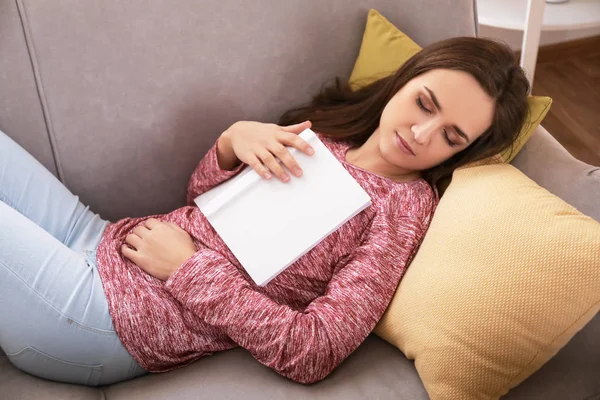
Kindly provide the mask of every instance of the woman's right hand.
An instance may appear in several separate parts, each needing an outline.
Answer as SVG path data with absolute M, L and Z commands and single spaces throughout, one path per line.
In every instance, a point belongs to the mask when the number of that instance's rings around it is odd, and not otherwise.
M 229 142 L 232 151 L 237 159 L 253 168 L 259 175 L 266 179 L 271 179 L 271 172 L 283 182 L 288 182 L 290 178 L 283 165 L 298 178 L 302 174 L 302 170 L 290 153 L 286 146 L 294 147 L 308 155 L 314 154 L 312 147 L 297 134 L 312 126 L 310 121 L 288 126 L 281 126 L 274 124 L 246 121 L 241 121 L 235 123 L 222 134 L 222 138 Z M 277 160 L 281 160 L 281 165 Z

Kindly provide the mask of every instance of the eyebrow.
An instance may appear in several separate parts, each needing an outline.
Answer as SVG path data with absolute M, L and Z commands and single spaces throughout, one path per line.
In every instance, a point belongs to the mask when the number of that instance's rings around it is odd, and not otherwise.
M 434 104 L 439 111 L 442 111 L 442 108 L 439 103 L 434 93 L 426 86 L 423 87 L 426 89 L 430 96 Z M 454 125 L 452 125 L 452 129 L 453 127 L 459 135 L 464 138 L 467 142 L 467 143 L 471 143 L 469 138 L 458 126 Z

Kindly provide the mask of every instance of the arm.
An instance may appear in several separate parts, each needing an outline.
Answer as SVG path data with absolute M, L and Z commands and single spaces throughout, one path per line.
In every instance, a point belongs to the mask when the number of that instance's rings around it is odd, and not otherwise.
M 353 251 L 331 280 L 324 295 L 317 298 L 301 312 L 273 301 L 268 297 L 254 290 L 237 269 L 218 253 L 208 249 L 202 249 L 175 271 L 165 283 L 165 288 L 187 308 L 214 326 L 220 327 L 235 342 L 249 351 L 260 362 L 282 375 L 302 383 L 312 383 L 324 378 L 364 341 L 383 314 L 391 299 L 422 234 L 420 222 L 401 216 L 377 215 L 372 222 L 370 229 L 362 245 Z
M 187 205 L 194 205 L 194 199 L 201 194 L 209 190 L 239 173 L 246 165 L 238 161 L 231 147 L 227 131 L 225 131 L 202 159 L 193 172 L 189 181 L 187 189 Z
M 239 121 L 230 126 L 219 138 L 215 144 L 201 161 L 193 173 L 188 186 L 187 205 L 194 205 L 193 200 L 198 196 L 230 178 L 240 172 L 246 165 L 250 165 L 260 175 L 266 179 L 270 179 L 269 169 L 284 182 L 286 173 L 274 156 L 278 156 L 291 172 L 300 167 L 284 146 L 293 146 L 310 155 L 312 154 L 312 150 L 308 144 L 297 135 L 311 126 L 309 121 L 290 126 L 282 127 L 272 124 L 268 124 L 250 121 Z M 298 177 L 300 172 L 294 172 Z

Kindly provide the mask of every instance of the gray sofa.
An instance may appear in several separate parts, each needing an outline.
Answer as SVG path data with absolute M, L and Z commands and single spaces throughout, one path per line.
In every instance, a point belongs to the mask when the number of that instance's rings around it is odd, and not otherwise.
M 223 130 L 236 120 L 249 119 L 275 122 L 282 111 L 307 100 L 324 81 L 335 76 L 348 77 L 357 56 L 368 9 L 375 8 L 422 45 L 450 36 L 477 34 L 474 0 L 369 0 L 286 0 L 152 1 L 0 0 L 0 128 L 34 155 L 89 206 L 108 220 L 168 212 L 185 204 L 186 181 L 200 158 Z M 255 361 L 245 350 L 239 348 L 201 359 L 187 367 L 163 374 L 153 374 L 107 387 L 92 388 L 45 381 L 16 370 L 0 350 L 0 399 L 308 399 L 428 399 L 413 364 L 398 350 L 372 334 L 349 358 L 326 379 L 314 385 L 300 385 L 283 378 Z M 506 399 L 588 400 L 600 398 L 600 314 L 570 341 L 567 346 L 530 378 L 507 394 Z M 543 186 L 595 219 L 600 220 L 600 169 L 575 160 L 540 126 L 513 164 Z

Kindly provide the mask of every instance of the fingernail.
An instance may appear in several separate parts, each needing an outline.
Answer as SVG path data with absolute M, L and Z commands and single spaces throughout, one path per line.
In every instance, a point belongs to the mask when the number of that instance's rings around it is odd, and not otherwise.
M 284 176 L 283 174 L 283 178 L 282 176 L 283 181 L 287 182 L 290 178 L 289 177 L 286 173 Z
M 266 179 L 270 179 L 271 178 L 271 174 L 267 172 L 266 174 L 265 172 L 265 177 Z
M 294 172 L 296 176 L 300 176 L 302 172 L 300 168 L 296 168 L 294 171 Z
M 309 155 L 313 155 L 314 153 L 314 149 L 312 148 L 310 148 L 307 150 Z

